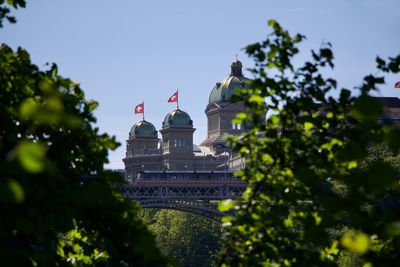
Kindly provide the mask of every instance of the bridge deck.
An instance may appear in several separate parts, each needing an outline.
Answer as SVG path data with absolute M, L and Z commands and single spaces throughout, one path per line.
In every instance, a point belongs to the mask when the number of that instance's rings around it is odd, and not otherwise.
M 124 187 L 124 193 L 128 198 L 137 200 L 152 199 L 189 200 L 218 200 L 231 198 L 234 199 L 240 196 L 246 186 L 245 182 L 238 180 L 138 180 Z
M 227 185 L 242 186 L 246 186 L 246 183 L 240 180 L 233 179 L 229 180 L 164 180 L 161 179 L 157 180 L 136 180 L 132 183 L 129 184 L 129 186 L 149 186 L 160 185 L 158 186 L 166 185 L 197 186 L 202 186 L 213 185 L 211 186 L 220 185 Z

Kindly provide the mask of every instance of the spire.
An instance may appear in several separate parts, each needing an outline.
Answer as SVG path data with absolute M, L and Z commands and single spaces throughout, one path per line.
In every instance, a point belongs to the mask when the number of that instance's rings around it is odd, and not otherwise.
M 232 63 L 231 66 L 231 76 L 241 77 L 243 76 L 242 71 L 242 64 L 238 59 L 237 53 L 235 59 Z

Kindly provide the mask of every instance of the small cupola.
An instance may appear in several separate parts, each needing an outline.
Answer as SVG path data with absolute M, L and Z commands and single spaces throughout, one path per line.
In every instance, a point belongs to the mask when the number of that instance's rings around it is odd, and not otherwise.
M 241 78 L 239 77 L 243 77 L 242 71 L 242 67 L 243 67 L 241 62 L 238 60 L 237 55 L 235 59 L 232 63 L 231 66 L 231 74 L 229 75 L 234 76 Z
M 143 138 L 157 138 L 158 133 L 153 124 L 145 120 L 141 120 L 133 125 L 129 134 L 129 138 L 138 138 L 136 137 Z
M 173 127 L 177 127 L 192 128 L 193 126 L 193 122 L 190 117 L 186 112 L 179 109 L 175 109 L 167 114 L 163 122 L 162 128 Z

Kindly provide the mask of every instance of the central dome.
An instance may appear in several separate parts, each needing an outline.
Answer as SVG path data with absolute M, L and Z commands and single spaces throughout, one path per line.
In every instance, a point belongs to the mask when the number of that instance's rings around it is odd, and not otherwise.
M 143 120 L 138 122 L 133 125 L 129 134 L 129 136 L 130 138 L 135 137 L 153 137 L 157 138 L 157 132 L 153 124 L 145 120 Z
M 242 63 L 237 59 L 231 63 L 231 72 L 230 76 L 217 83 L 212 90 L 210 94 L 209 100 L 209 104 L 213 103 L 224 102 L 229 102 L 234 94 L 236 88 L 241 87 L 246 88 L 247 86 L 246 82 L 247 78 L 243 76 L 242 71 Z
M 163 122 L 163 128 L 168 127 L 192 127 L 193 125 L 193 123 L 189 115 L 185 112 L 179 109 L 175 109 L 167 114 Z

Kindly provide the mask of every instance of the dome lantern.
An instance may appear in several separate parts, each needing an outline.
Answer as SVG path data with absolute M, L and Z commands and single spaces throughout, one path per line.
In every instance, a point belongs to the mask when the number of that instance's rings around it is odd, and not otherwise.
M 239 87 L 247 88 L 246 80 L 249 80 L 243 76 L 242 71 L 242 63 L 238 60 L 236 55 L 236 59 L 232 62 L 231 67 L 231 72 L 230 76 L 216 83 L 210 94 L 209 100 L 209 104 L 221 102 L 230 102 L 232 97 L 235 93 L 235 89 Z
M 236 57 L 234 61 L 232 62 L 231 67 L 231 74 L 229 75 L 239 77 L 243 77 L 242 71 L 242 67 L 243 67 L 241 62 L 238 59 L 236 54 Z

